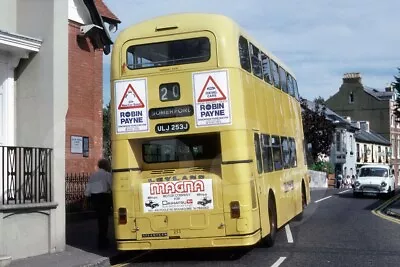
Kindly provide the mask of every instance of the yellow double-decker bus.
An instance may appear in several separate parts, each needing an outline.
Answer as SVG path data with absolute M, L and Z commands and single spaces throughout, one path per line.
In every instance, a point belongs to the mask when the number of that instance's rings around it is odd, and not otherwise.
M 297 84 L 294 74 L 285 65 L 253 39 L 233 21 L 225 16 L 212 14 L 185 13 L 159 17 L 128 27 L 117 36 L 112 53 L 111 68 L 113 196 L 115 231 L 118 250 L 137 250 L 187 248 L 249 246 L 264 240 L 269 247 L 273 245 L 277 230 L 303 211 L 310 200 L 309 183 L 304 153 L 303 131 Z

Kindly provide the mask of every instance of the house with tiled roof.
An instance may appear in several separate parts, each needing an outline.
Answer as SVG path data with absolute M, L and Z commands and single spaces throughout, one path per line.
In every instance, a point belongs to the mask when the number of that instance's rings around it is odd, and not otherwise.
M 356 144 L 357 168 L 358 168 L 365 164 L 376 163 L 390 164 L 390 158 L 391 154 L 390 149 L 391 144 L 390 141 L 374 131 L 370 129 L 369 122 L 367 121 L 351 121 L 352 125 L 360 129 L 355 133 Z
M 391 86 L 387 86 L 382 89 L 377 89 L 363 84 L 360 73 L 344 73 L 342 84 L 337 92 L 326 101 L 326 106 L 338 114 L 343 117 L 349 117 L 355 121 L 368 121 L 368 128 L 370 133 L 375 133 L 390 142 L 390 148 L 387 154 L 390 154 L 390 162 L 395 170 L 396 184 L 398 184 L 400 156 L 400 123 L 395 122 L 394 109 L 396 100 L 398 96 Z
M 333 141 L 331 145 L 330 154 L 322 158 L 323 160 L 328 161 L 334 166 L 335 176 L 339 174 L 345 175 L 348 174 L 355 174 L 356 164 L 356 158 L 355 151 L 356 145 L 354 136 L 358 128 L 354 127 L 349 121 L 343 118 L 328 108 L 326 106 L 324 110 L 326 119 L 330 120 L 335 126 Z M 312 110 L 316 110 L 315 103 L 311 101 L 307 101 L 307 106 Z
M 329 157 L 324 158 L 328 161 L 333 164 L 335 171 L 335 176 L 342 173 L 343 177 L 355 175 L 358 168 L 364 164 L 375 163 L 380 163 L 389 164 L 390 150 L 390 142 L 381 135 L 370 129 L 368 121 L 355 121 L 348 117 L 343 117 L 338 114 L 327 107 L 325 107 L 325 114 L 326 118 L 334 123 L 335 127 L 334 137 L 332 143 Z M 315 110 L 315 103 L 311 101 L 307 101 L 307 104 L 310 109 Z

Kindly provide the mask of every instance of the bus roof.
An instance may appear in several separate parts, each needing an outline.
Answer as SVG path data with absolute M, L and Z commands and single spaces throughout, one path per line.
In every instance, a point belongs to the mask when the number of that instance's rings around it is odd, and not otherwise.
M 120 33 L 116 39 L 114 45 L 122 44 L 131 39 L 142 38 L 153 36 L 158 36 L 165 35 L 165 31 L 156 31 L 155 29 L 174 27 L 178 27 L 178 32 L 187 31 L 192 31 L 209 30 L 220 36 L 223 35 L 241 35 L 265 53 L 279 65 L 292 75 L 293 78 L 296 78 L 291 69 L 287 66 L 272 53 L 259 43 L 249 34 L 233 20 L 231 18 L 224 15 L 211 13 L 173 13 L 148 19 L 137 24 L 129 26 L 120 32 Z M 153 28 L 154 32 L 150 35 L 149 28 Z

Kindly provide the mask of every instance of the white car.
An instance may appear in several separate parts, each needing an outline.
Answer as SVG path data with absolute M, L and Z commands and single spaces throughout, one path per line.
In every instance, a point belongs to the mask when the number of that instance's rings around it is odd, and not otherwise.
M 356 181 L 354 183 L 353 191 L 353 195 L 356 196 L 366 194 L 371 195 L 369 194 L 377 195 L 384 194 L 388 196 L 393 194 L 395 189 L 395 185 L 394 170 L 391 170 L 390 165 L 378 164 L 372 164 L 370 165 L 364 165 L 359 169 Z

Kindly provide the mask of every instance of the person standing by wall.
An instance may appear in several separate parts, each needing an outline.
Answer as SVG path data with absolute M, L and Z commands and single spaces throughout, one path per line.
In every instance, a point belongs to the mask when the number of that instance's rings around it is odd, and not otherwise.
M 104 249 L 109 247 L 109 241 L 107 236 L 108 232 L 108 217 L 112 203 L 111 191 L 112 187 L 112 182 L 111 165 L 107 159 L 100 159 L 98 162 L 98 170 L 89 177 L 89 180 L 86 186 L 85 193 L 86 198 L 90 197 L 93 204 L 95 210 L 98 223 L 98 249 Z

